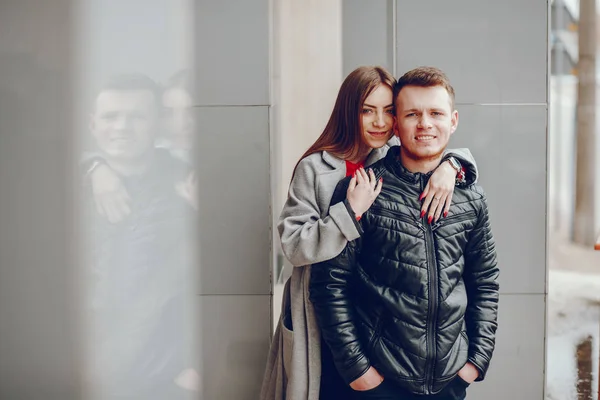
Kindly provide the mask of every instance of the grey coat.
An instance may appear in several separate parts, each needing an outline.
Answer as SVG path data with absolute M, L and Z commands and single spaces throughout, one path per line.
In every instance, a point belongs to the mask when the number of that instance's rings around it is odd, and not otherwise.
M 285 288 L 281 314 L 272 342 L 260 396 L 260 400 L 318 400 L 321 374 L 321 338 L 313 307 L 309 300 L 310 265 L 334 258 L 343 250 L 347 243 L 359 237 L 359 233 L 351 216 L 342 202 L 329 207 L 336 184 L 347 175 L 345 162 L 324 151 L 308 156 L 299 162 L 289 189 L 288 198 L 281 213 L 278 226 L 283 252 L 293 266 L 302 268 L 294 268 Z M 373 150 L 365 162 L 367 166 L 384 157 L 390 146 L 400 144 L 395 136 L 382 148 Z M 472 164 L 471 172 L 477 175 L 475 161 L 468 149 L 447 150 L 461 160 Z

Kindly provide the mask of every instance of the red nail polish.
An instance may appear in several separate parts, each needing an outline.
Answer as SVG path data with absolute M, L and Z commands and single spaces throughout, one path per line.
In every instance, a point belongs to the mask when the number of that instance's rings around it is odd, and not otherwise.
M 433 216 L 429 216 L 428 218 L 428 222 L 430 225 L 433 219 Z
M 421 201 L 423 199 L 423 195 L 422 193 L 419 197 L 419 201 Z
M 422 211 L 421 214 L 421 218 L 423 218 L 425 214 L 425 211 Z
M 380 182 L 383 182 L 383 178 L 381 176 L 380 178 Z
M 444 217 L 447 217 L 448 213 L 446 210 L 444 213 Z

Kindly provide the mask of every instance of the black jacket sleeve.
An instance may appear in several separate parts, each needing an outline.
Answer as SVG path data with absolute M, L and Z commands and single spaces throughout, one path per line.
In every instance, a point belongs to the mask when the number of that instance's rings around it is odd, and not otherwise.
M 477 183 L 478 175 L 478 170 L 475 159 L 469 150 L 465 148 L 466 149 L 448 149 L 444 155 L 441 162 L 442 163 L 450 157 L 454 157 L 458 160 L 465 171 L 465 182 L 460 184 L 460 186 L 469 186 Z
M 314 306 L 317 320 L 325 342 L 331 349 L 336 367 L 345 382 L 349 384 L 364 374 L 370 368 L 370 363 L 358 338 L 355 313 L 351 298 L 352 287 L 356 262 L 359 255 L 361 238 L 348 243 L 341 253 L 333 259 L 312 265 L 310 283 L 310 299 Z M 336 188 L 331 204 L 335 204 L 344 199 L 349 179 L 340 182 Z
M 487 205 L 483 192 L 477 225 L 471 234 L 465 255 L 465 271 L 463 276 L 467 291 L 468 303 L 465 317 L 469 342 L 469 361 L 476 366 L 480 373 L 478 381 L 484 380 L 495 346 L 495 335 L 497 328 L 497 319 L 499 292 L 497 259 L 494 239 L 491 230 Z

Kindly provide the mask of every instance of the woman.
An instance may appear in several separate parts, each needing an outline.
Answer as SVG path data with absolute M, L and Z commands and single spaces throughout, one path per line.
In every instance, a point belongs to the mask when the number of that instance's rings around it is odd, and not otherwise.
M 331 259 L 339 254 L 348 242 L 359 238 L 356 223 L 378 195 L 384 182 L 376 182 L 372 172 L 363 168 L 385 156 L 390 145 L 400 144 L 393 134 L 395 121 L 392 89 L 396 79 L 382 67 L 359 67 L 348 75 L 342 84 L 330 118 L 322 134 L 301 158 L 295 169 L 289 190 L 288 197 L 281 214 L 278 227 L 284 254 L 295 268 L 284 292 L 282 314 L 273 339 L 261 393 L 261 400 L 316 400 L 320 398 L 321 360 L 321 339 L 308 293 L 311 264 Z M 443 162 L 434 173 L 421 196 L 423 201 L 422 215 L 428 212 L 429 220 L 437 219 L 448 211 L 458 171 L 452 162 Z M 347 193 L 347 200 L 330 206 L 333 191 L 340 179 L 353 175 Z M 448 151 L 460 160 L 469 172 L 468 177 L 472 181 L 476 176 L 475 163 L 467 149 Z M 330 390 L 324 386 L 321 398 L 330 399 L 325 391 Z M 433 198 L 439 201 L 430 207 Z
M 192 149 L 194 141 L 195 121 L 193 114 L 193 100 L 191 94 L 191 90 L 192 84 L 190 75 L 187 70 L 182 70 L 172 76 L 168 81 L 162 96 L 162 102 L 164 114 L 164 124 L 166 135 L 157 140 L 156 147 L 166 148 L 170 151 L 172 155 L 188 163 L 191 163 L 190 153 Z

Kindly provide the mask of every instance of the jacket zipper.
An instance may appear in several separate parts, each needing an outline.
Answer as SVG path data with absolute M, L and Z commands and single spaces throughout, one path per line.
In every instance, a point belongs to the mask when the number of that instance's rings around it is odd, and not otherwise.
M 384 216 L 413 224 L 418 224 L 419 226 L 419 220 L 410 217 L 406 215 L 399 212 L 383 208 L 378 206 L 373 206 L 375 207 L 371 207 L 371 210 L 376 211 L 378 215 Z
M 435 327 L 436 329 L 435 317 L 437 312 L 438 302 L 438 286 L 437 265 L 434 252 L 434 248 L 433 227 L 426 221 L 427 215 L 422 218 L 422 222 L 425 227 L 425 242 L 428 266 L 427 266 L 429 286 L 429 309 L 427 325 L 427 343 L 428 343 L 426 376 L 426 380 L 429 392 L 433 390 L 433 379 L 435 366 L 436 354 L 435 338 L 436 336 Z M 424 176 L 421 180 L 422 191 L 425 185 L 424 180 Z
M 468 212 L 461 214 L 452 216 L 452 217 L 441 219 L 436 223 L 431 226 L 431 230 L 434 231 L 440 227 L 441 226 L 447 225 L 453 223 L 457 223 L 465 221 L 475 217 L 476 213 L 473 211 L 468 211 Z
M 408 198 L 412 197 L 416 197 L 418 196 L 413 193 L 411 193 L 400 189 L 394 186 L 390 185 L 386 186 L 386 191 L 389 191 L 400 195 Z
M 436 328 L 436 315 L 439 304 L 438 293 L 438 281 L 437 264 L 435 255 L 434 238 L 433 232 L 441 226 L 453 223 L 458 223 L 473 218 L 475 212 L 471 211 L 444 219 L 432 225 L 428 224 L 427 215 L 420 219 L 413 219 L 402 213 L 376 206 L 371 208 L 379 215 L 385 216 L 416 225 L 424 231 L 428 270 L 429 291 L 430 295 L 427 322 L 427 341 L 428 345 L 426 371 L 426 383 L 430 392 L 433 390 L 433 385 L 435 366 L 435 362 L 437 355 L 435 340 L 437 335 Z M 379 334 L 381 326 L 381 317 L 376 327 L 374 335 L 369 344 L 369 349 L 373 344 Z M 421 190 L 423 190 L 425 183 L 422 177 L 421 182 Z

